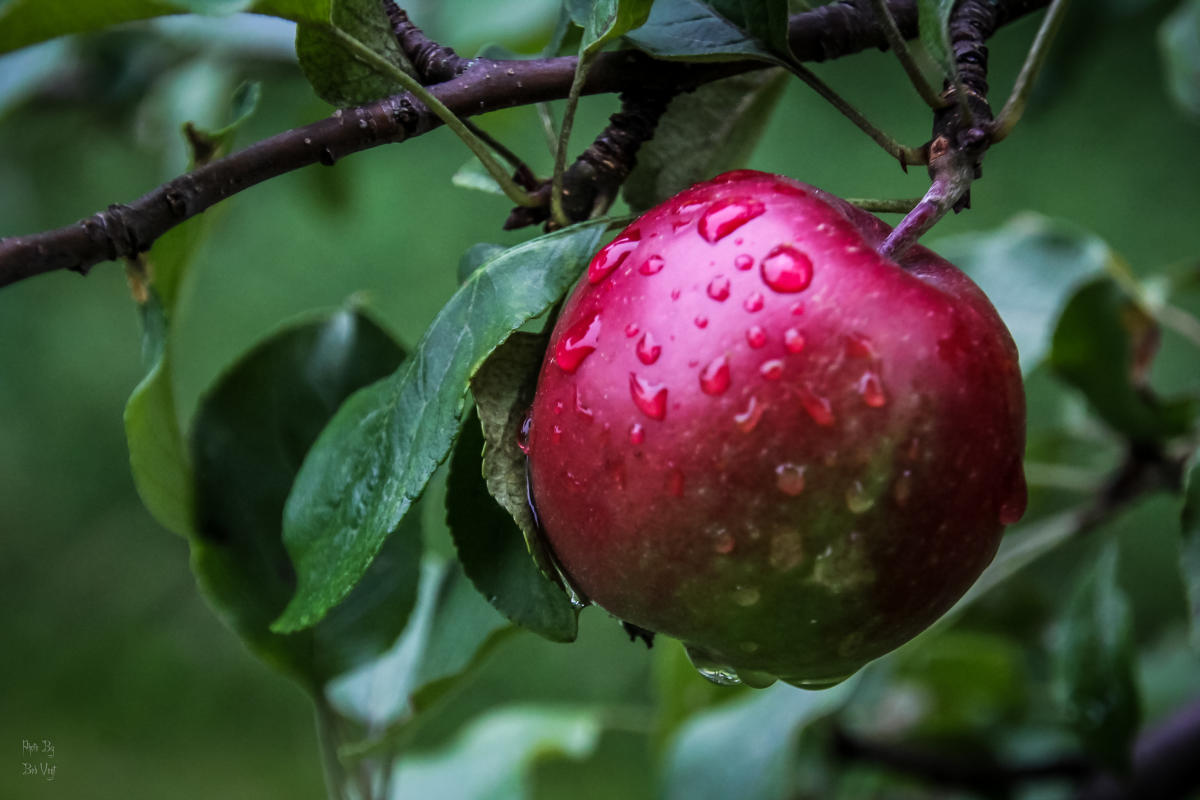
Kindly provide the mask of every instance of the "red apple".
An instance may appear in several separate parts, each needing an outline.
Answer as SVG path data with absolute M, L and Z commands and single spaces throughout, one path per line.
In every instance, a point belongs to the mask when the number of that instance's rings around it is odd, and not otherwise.
M 1024 398 L 1014 342 L 986 296 L 956 267 L 919 245 L 894 261 L 875 252 L 891 229 L 877 218 L 817 188 L 784 177 L 740 170 L 692 187 L 645 214 L 598 253 L 561 311 L 541 370 L 528 431 L 531 492 L 544 534 L 568 579 L 590 599 L 624 621 L 683 640 L 709 677 L 818 686 L 834 683 L 925 629 L 959 598 L 994 556 L 1002 530 L 1023 513 Z

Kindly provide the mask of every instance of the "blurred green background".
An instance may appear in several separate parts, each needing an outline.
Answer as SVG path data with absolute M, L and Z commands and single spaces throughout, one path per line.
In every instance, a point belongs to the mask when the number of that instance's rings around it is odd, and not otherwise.
M 120 265 L 103 264 L 86 279 L 68 274 L 47 275 L 0 291 L 0 754 L 0 797 L 319 798 L 323 789 L 312 716 L 305 695 L 255 661 L 210 612 L 194 588 L 185 542 L 158 527 L 141 507 L 129 477 L 121 412 L 142 371 L 138 321 Z M 360 296 L 402 341 L 412 344 L 454 288 L 459 255 L 474 242 L 515 243 L 531 233 L 499 231 L 509 206 L 502 198 L 453 187 L 449 179 L 469 155 L 449 133 L 440 130 L 413 141 L 301 171 L 244 192 L 212 212 L 219 218 L 192 269 L 175 331 L 180 413 L 187 420 L 203 390 L 223 368 L 284 319 Z M 133 25 L 0 59 L 0 235 L 24 234 L 66 224 L 110 204 L 135 198 L 182 169 L 185 155 L 177 127 L 186 119 L 218 124 L 232 91 L 243 79 L 263 82 L 262 105 L 238 135 L 241 145 L 329 114 L 293 65 L 290 26 L 263 17 L 236 17 Z M 1200 127 L 1168 101 L 1156 39 L 1159 24 L 1175 3 L 1113 1 L 1076 5 L 1025 120 L 1010 139 L 990 152 L 970 212 L 945 220 L 928 239 L 997 227 L 1022 210 L 1064 219 L 1099 234 L 1142 275 L 1197 259 L 1196 221 L 1200 219 Z M 580 643 L 561 647 L 524 633 L 507 640 L 423 742 L 431 747 L 477 711 L 523 701 L 612 707 L 621 719 L 588 762 L 547 761 L 534 774 L 538 797 L 650 797 L 655 790 L 646 734 L 655 724 L 651 656 L 599 610 L 585 611 Z M 798 83 L 789 88 L 749 166 L 788 174 L 845 196 L 916 196 L 927 184 L 921 169 L 905 175 L 874 144 Z M 889 132 L 912 144 L 927 139 L 928 115 L 889 54 L 870 52 L 818 70 Z M 410 4 L 414 19 L 466 54 L 491 41 L 534 50 L 550 32 L 553 3 L 529 3 L 517 20 L 459 2 Z M 1131 563 L 1140 623 L 1181 616 L 1179 587 L 1155 585 L 1154 513 L 1123 523 L 1151 555 Z M 545 172 L 549 162 L 535 114 L 526 109 L 492 115 L 482 123 Z M 1003 30 L 992 43 L 993 99 L 998 104 L 1016 73 L 1037 23 L 1029 19 Z M 21 742 L 53 740 L 58 770 L 54 783 L 21 775 Z M 1196 386 L 1195 357 L 1168 357 L 1180 344 L 1167 335 L 1167 365 L 1155 377 L 1163 387 Z M 586 100 L 573 150 L 582 148 L 615 107 L 612 97 Z M 451 552 L 441 521 L 440 488 L 423 502 L 427 538 L 435 550 Z M 1166 674 L 1199 672 L 1194 658 L 1172 652 Z M 1045 411 L 1031 393 L 1031 425 Z

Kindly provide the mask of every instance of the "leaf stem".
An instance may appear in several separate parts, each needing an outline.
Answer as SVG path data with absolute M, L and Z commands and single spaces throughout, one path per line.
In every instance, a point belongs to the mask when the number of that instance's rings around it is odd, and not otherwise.
M 910 212 L 921 202 L 921 198 L 880 199 L 874 198 L 845 198 L 847 202 L 869 212 L 878 213 L 899 213 L 906 214 Z
M 856 108 L 839 95 L 815 74 L 802 65 L 789 61 L 785 66 L 797 77 L 807 84 L 877 143 L 881 147 L 900 162 L 905 170 L 909 164 L 926 164 L 926 154 L 920 149 L 905 146 L 875 126 Z
M 1044 17 L 1011 93 L 995 122 L 991 134 L 992 142 L 1000 142 L 1009 135 L 1023 114 L 1034 83 L 1050 50 L 1051 44 L 1062 22 L 1068 4 L 1067 0 L 1053 0 Z
M 551 218 L 560 227 L 565 227 L 571 224 L 564 209 L 563 200 L 563 180 L 566 164 L 566 154 L 580 95 L 592 60 L 592 55 L 581 49 L 574 75 L 567 99 L 555 152 L 550 201 Z
M 936 110 L 943 107 L 946 102 L 929 82 L 912 55 L 887 4 L 887 0 L 872 0 L 876 16 L 890 47 L 897 57 L 908 76 L 911 83 L 926 104 L 932 109 Z
M 354 37 L 334 26 L 331 30 L 336 39 L 352 51 L 355 56 L 368 65 L 379 70 L 395 81 L 422 103 L 465 143 L 512 202 L 522 206 L 536 205 L 537 201 L 527 192 L 520 187 L 494 157 L 487 144 L 471 131 L 469 127 L 424 86 L 420 82 Z

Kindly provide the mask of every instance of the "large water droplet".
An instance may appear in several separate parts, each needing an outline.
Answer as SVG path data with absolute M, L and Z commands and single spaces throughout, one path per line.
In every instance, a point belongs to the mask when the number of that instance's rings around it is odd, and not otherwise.
M 827 427 L 835 423 L 829 400 L 816 394 L 806 386 L 801 386 L 796 390 L 801 403 L 808 415 L 819 425 Z
M 780 677 L 784 682 L 795 687 L 807 690 L 815 691 L 828 689 L 838 685 L 848 679 L 851 675 L 844 675 L 846 676 L 822 678 L 792 678 Z
M 739 270 L 745 271 L 750 269 L 754 266 L 754 261 L 753 257 L 747 254 L 740 254 L 734 258 L 734 266 Z
M 555 360 L 558 366 L 569 374 L 575 373 L 586 357 L 595 350 L 601 330 L 600 312 L 595 312 L 582 319 L 569 328 L 556 347 Z
M 665 260 L 660 256 L 656 255 L 652 255 L 641 264 L 638 269 L 639 273 L 647 276 L 656 274 L 662 270 L 665 265 Z
M 729 361 L 727 355 L 723 354 L 708 363 L 700 373 L 699 380 L 702 391 L 713 396 L 722 394 L 730 387 L 731 379 Z
M 863 374 L 858 383 L 858 391 L 866 405 L 873 408 L 883 407 L 887 401 L 879 375 L 869 371 Z
M 810 285 L 813 275 L 813 266 L 809 257 L 791 245 L 781 244 L 772 249 L 762 261 L 761 270 L 764 282 L 774 291 L 782 293 L 794 293 L 804 290 Z
M 666 417 L 667 403 L 667 388 L 660 384 L 653 384 L 631 372 L 630 377 L 630 388 L 631 396 L 638 409 L 651 418 L 657 420 L 662 420 Z
M 730 280 L 726 277 L 722 275 L 716 275 L 710 282 L 707 287 L 707 293 L 709 297 L 717 301 L 722 302 L 726 300 L 730 294 Z
M 725 686 L 741 685 L 741 681 L 737 671 L 732 667 L 721 663 L 704 651 L 689 645 L 685 645 L 685 650 L 690 661 L 700 675 L 715 684 Z
M 767 336 L 765 331 L 761 326 L 755 325 L 746 330 L 746 338 L 749 345 L 753 348 L 757 349 L 763 347 L 767 341 Z
M 657 361 L 661 353 L 662 348 L 656 342 L 651 333 L 647 331 L 637 343 L 636 352 L 639 359 L 643 364 L 650 365 Z
M 795 354 L 803 351 L 805 347 L 805 338 L 796 328 L 789 328 L 785 331 L 784 338 L 785 347 L 788 351 Z
M 754 291 L 749 294 L 743 304 L 746 311 L 753 313 L 760 311 L 763 307 L 765 302 L 764 297 L 760 292 Z
M 752 395 L 749 399 L 746 408 L 734 416 L 734 421 L 738 428 L 743 432 L 748 433 L 756 427 L 764 412 L 764 408 L 760 405 L 755 396 Z
M 734 602 L 738 605 L 744 607 L 750 607 L 757 604 L 761 597 L 761 593 L 757 588 L 751 587 L 737 587 L 734 591 L 731 596 Z
M 640 423 L 636 423 L 631 426 L 629 433 L 629 438 L 632 445 L 641 445 L 645 439 L 645 432 L 643 427 Z
M 775 470 L 776 476 L 776 484 L 779 490 L 788 495 L 793 496 L 799 495 L 805 489 L 805 466 L 789 463 L 784 463 L 777 466 Z
M 772 359 L 762 363 L 759 370 L 762 377 L 768 380 L 777 380 L 782 376 L 784 369 L 784 364 L 782 360 L 776 359 Z
M 698 231 L 705 240 L 711 243 L 717 242 L 751 220 L 765 212 L 765 206 L 761 202 L 742 198 L 727 198 L 715 202 L 706 209 L 698 224 Z
M 875 502 L 875 498 L 867 492 L 861 481 L 855 479 L 847 489 L 845 493 L 845 498 L 847 507 L 853 514 L 861 514 L 872 508 Z
M 589 265 L 588 272 L 588 280 L 590 284 L 595 285 L 603 281 L 614 271 L 622 265 L 629 255 L 640 243 L 641 235 L 639 229 L 631 229 L 601 250 L 593 259 Z

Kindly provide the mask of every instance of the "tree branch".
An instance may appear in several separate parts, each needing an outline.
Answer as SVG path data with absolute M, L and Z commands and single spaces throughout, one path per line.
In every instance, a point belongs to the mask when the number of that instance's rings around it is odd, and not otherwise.
M 430 131 L 441 123 L 423 105 L 404 92 L 360 107 L 337 111 L 330 117 L 274 136 L 168 182 L 131 203 L 118 204 L 74 224 L 38 234 L 0 239 L 0 287 L 55 270 L 69 270 L 84 274 L 101 261 L 131 257 L 148 249 L 161 234 L 221 201 L 263 181 L 312 164 L 330 165 L 349 154 L 386 144 L 398 143 Z M 468 117 L 504 108 L 560 99 L 567 95 L 575 68 L 574 56 L 524 61 L 472 60 L 468 68 L 429 90 L 457 116 Z M 587 94 L 636 91 L 679 92 L 737 73 L 765 67 L 761 61 L 694 63 L 658 61 L 637 51 L 618 51 L 597 55 L 583 90 Z M 887 45 L 886 37 L 866 0 L 853 0 L 793 16 L 788 28 L 795 57 L 803 61 L 820 61 Z M 1048 0 L 994 0 L 997 26 L 1047 4 Z M 915 0 L 891 0 L 889 7 L 904 37 L 916 35 Z

